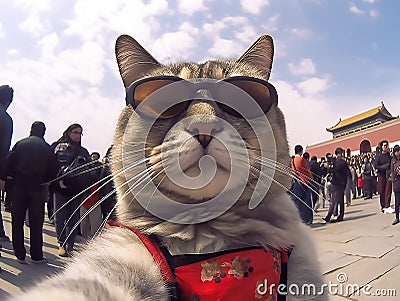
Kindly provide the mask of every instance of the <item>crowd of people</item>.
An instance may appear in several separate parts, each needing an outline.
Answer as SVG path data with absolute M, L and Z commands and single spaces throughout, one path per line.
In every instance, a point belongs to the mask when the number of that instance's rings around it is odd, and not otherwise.
M 321 206 L 329 205 L 328 214 L 322 219 L 326 222 L 340 222 L 344 220 L 345 204 L 350 207 L 352 199 L 360 198 L 371 199 L 373 195 L 379 194 L 379 203 L 382 213 L 390 214 L 395 213 L 395 218 L 391 225 L 399 224 L 400 190 L 400 146 L 396 145 L 390 150 L 388 140 L 382 140 L 375 151 L 346 157 L 343 149 L 339 147 L 335 150 L 333 156 L 330 152 L 320 159 L 314 156 L 310 157 L 309 152 L 303 152 L 302 145 L 295 145 L 295 154 L 292 158 L 291 166 L 293 178 L 290 194 L 298 208 L 301 219 L 306 224 L 311 224 L 313 220 L 313 214 Z M 395 207 L 391 206 L 392 194 L 395 198 Z M 331 218 L 337 216 L 336 220 Z
M 13 89 L 7 85 L 2 85 L 0 90 L 0 185 L 1 197 L 7 211 L 11 211 L 11 239 L 14 253 L 19 263 L 26 264 L 26 250 L 24 244 L 24 225 L 29 225 L 30 237 L 30 257 L 32 263 L 47 263 L 47 259 L 43 255 L 43 227 L 45 216 L 45 206 L 46 202 L 49 222 L 54 223 L 59 245 L 58 255 L 64 257 L 70 256 L 74 249 L 75 238 L 78 232 L 87 239 L 96 235 L 106 220 L 115 218 L 114 208 L 116 203 L 114 189 L 109 166 L 110 147 L 102 163 L 98 152 L 91 153 L 81 145 L 83 130 L 82 126 L 78 124 L 72 124 L 65 130 L 59 139 L 50 145 L 44 139 L 46 128 L 45 124 L 39 120 L 32 123 L 29 136 L 18 141 L 10 150 L 13 127 L 13 121 L 7 110 L 13 100 Z M 0 209 L 0 241 L 10 241 L 4 230 L 3 220 Z
M 79 231 L 86 239 L 95 236 L 106 220 L 115 218 L 114 211 L 116 200 L 109 165 L 110 147 L 101 163 L 99 152 L 90 152 L 82 146 L 83 127 L 78 124 L 71 124 L 62 134 L 60 139 L 50 145 L 44 139 L 46 128 L 45 124 L 39 120 L 32 123 L 29 136 L 17 142 L 10 151 L 13 128 L 13 121 L 7 110 L 13 99 L 13 88 L 4 84 L 0 89 L 0 188 L 1 196 L 5 203 L 5 208 L 11 212 L 12 234 L 12 243 L 16 259 L 22 264 L 26 263 L 26 250 L 24 244 L 24 224 L 30 224 L 30 255 L 32 263 L 47 263 L 46 259 L 43 255 L 43 228 L 46 202 L 49 222 L 54 223 L 59 246 L 58 255 L 64 257 L 70 256 L 74 249 L 75 238 Z M 309 225 L 313 222 L 314 213 L 320 207 L 329 206 L 327 215 L 323 218 L 325 222 L 340 222 L 344 220 L 345 203 L 350 207 L 352 199 L 360 198 L 371 199 L 374 194 L 379 194 L 380 205 L 382 213 L 395 213 L 394 225 L 399 224 L 400 186 L 400 147 L 396 144 L 390 152 L 388 141 L 383 140 L 374 152 L 346 157 L 342 148 L 337 148 L 332 156 L 329 152 L 321 159 L 304 152 L 302 145 L 296 145 L 291 163 L 293 181 L 289 192 L 303 222 Z M 0 242 L 10 240 L 5 232 L 0 209 Z M 392 191 L 395 197 L 395 209 L 391 207 Z

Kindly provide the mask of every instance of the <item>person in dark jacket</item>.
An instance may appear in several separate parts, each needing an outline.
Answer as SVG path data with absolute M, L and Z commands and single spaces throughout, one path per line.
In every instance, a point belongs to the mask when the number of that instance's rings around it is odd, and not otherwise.
M 311 189 L 312 187 L 311 194 L 312 200 L 314 207 L 315 210 L 318 209 L 318 203 L 319 193 L 321 189 L 321 183 L 323 175 L 323 171 L 320 165 L 317 161 L 317 157 L 316 156 L 312 156 L 310 161 L 309 162 L 310 171 L 311 171 L 313 177 L 313 181 L 310 183 Z
M 44 216 L 48 182 L 55 178 L 57 171 L 57 165 L 56 158 L 50 146 L 44 141 L 45 126 L 44 122 L 36 121 L 31 126 L 30 136 L 17 142 L 9 154 L 7 161 L 7 174 L 13 178 L 11 206 L 12 228 L 12 242 L 15 255 L 20 263 L 25 264 L 26 250 L 24 246 L 24 222 L 27 210 L 28 211 L 30 230 L 30 254 L 32 262 L 37 263 L 45 263 L 48 261 L 43 256 L 43 228 Z
M 384 213 L 393 213 L 394 211 L 390 206 L 391 201 L 392 185 L 391 181 L 389 181 L 390 171 L 390 167 L 391 157 L 389 151 L 389 144 L 387 140 L 384 140 L 380 142 L 379 146 L 381 150 L 376 156 L 374 163 L 374 167 L 377 169 L 378 179 L 378 192 L 380 196 L 380 200 L 381 210 Z
M 370 162 L 368 157 L 365 157 L 364 160 L 364 164 L 363 164 L 361 169 L 363 174 L 364 184 L 364 191 L 365 199 L 371 199 L 372 197 L 372 166 Z
M 102 187 L 99 192 L 99 198 L 101 201 L 101 207 L 103 220 L 116 220 L 115 206 L 117 202 L 115 189 L 110 168 L 110 160 L 112 147 L 111 145 L 108 149 L 104 158 L 103 167 L 101 171 L 100 177 L 102 180 L 100 183 Z
M 78 223 L 80 216 L 80 206 L 85 196 L 74 197 L 77 193 L 78 189 L 71 187 L 77 184 L 68 184 L 65 177 L 62 177 L 54 188 L 54 205 L 55 225 L 59 247 L 58 255 L 64 257 L 68 257 L 73 248 L 78 230 Z M 59 171 L 68 166 L 78 157 L 87 163 L 91 162 L 90 155 L 86 148 L 81 146 L 82 126 L 78 124 L 71 124 L 64 132 L 61 138 L 59 139 L 54 151 L 57 157 Z
M 395 219 L 392 223 L 392 225 L 395 225 L 399 223 L 400 197 L 400 147 L 399 145 L 395 145 L 393 149 L 393 156 L 391 164 L 391 172 L 390 179 L 393 184 L 393 190 L 395 198 Z
M 6 111 L 13 100 L 13 90 L 10 86 L 6 85 L 2 85 L 0 88 L 0 190 L 5 190 L 5 183 L 7 178 L 6 171 L 6 164 L 7 156 L 9 152 L 13 130 L 13 121 L 10 115 Z M 9 241 L 9 237 L 5 234 L 1 210 L 0 211 L 0 241 Z
M 339 208 L 339 214 L 336 220 L 332 220 L 332 222 L 338 222 L 343 221 L 344 215 L 344 193 L 347 182 L 347 179 L 350 173 L 348 163 L 344 160 L 342 156 L 343 152 L 342 148 L 338 147 L 335 151 L 336 158 L 334 161 L 333 166 L 329 166 L 326 162 L 327 171 L 332 173 L 331 189 L 332 197 L 327 215 L 324 219 L 327 222 L 331 222 L 331 221 L 331 217 L 334 212 L 335 206 L 337 204 Z

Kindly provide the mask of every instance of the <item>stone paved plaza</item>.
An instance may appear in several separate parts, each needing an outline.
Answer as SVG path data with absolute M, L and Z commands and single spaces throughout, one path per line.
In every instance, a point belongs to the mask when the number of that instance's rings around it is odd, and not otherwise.
M 367 200 L 360 199 L 354 200 L 351 206 L 346 208 L 345 221 L 338 223 L 323 224 L 321 217 L 325 216 L 327 208 L 319 210 L 316 214 L 311 230 L 314 237 L 319 259 L 325 278 L 325 284 L 331 288 L 332 295 L 330 299 L 334 301 L 345 300 L 400 300 L 400 224 L 393 226 L 391 224 L 394 218 L 394 214 L 382 214 L 379 210 L 379 202 L 378 197 L 374 195 L 373 199 Z M 4 300 L 6 296 L 17 293 L 47 276 L 62 270 L 63 266 L 69 259 L 63 259 L 56 255 L 57 250 L 54 227 L 45 222 L 44 233 L 45 245 L 44 243 L 45 256 L 50 260 L 48 265 L 38 265 L 32 264 L 22 265 L 14 259 L 11 243 L 3 243 L 2 257 L 0 263 L 2 270 L 0 274 L 0 300 Z M 10 234 L 10 214 L 3 211 L 3 216 L 7 233 Z

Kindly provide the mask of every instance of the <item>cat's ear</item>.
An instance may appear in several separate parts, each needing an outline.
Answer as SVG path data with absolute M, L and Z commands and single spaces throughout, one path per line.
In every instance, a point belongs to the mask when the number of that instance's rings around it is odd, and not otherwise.
M 271 72 L 274 52 L 273 38 L 269 35 L 261 35 L 237 60 L 237 62 L 242 62 L 249 63 L 257 67 L 262 72 L 266 79 L 270 79 L 269 78 Z
M 131 37 L 127 35 L 122 35 L 118 37 L 116 42 L 115 49 L 116 57 L 120 73 L 125 87 L 128 87 L 131 83 L 144 75 L 161 66 L 161 64 L 148 53 L 136 40 Z

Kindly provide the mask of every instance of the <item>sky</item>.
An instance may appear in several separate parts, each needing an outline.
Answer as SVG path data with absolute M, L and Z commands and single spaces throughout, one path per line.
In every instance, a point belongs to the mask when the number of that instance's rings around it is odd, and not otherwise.
M 162 63 L 181 61 L 203 62 L 209 59 L 236 58 L 262 34 L 270 34 L 274 38 L 275 54 L 270 82 L 277 88 L 280 107 L 285 115 L 289 144 L 292 150 L 297 143 L 305 147 L 333 137 L 326 129 L 343 119 L 380 105 L 382 100 L 391 114 L 398 117 L 400 110 L 400 42 L 398 31 L 400 27 L 400 1 L 390 0 L 231 0 L 133 0 L 129 1 L 67 0 L 0 0 L 0 85 L 7 84 L 14 88 L 14 100 L 8 110 L 14 121 L 13 144 L 29 134 L 30 125 L 37 120 L 45 122 L 47 129 L 45 139 L 50 143 L 58 139 L 71 123 L 80 123 L 83 127 L 82 143 L 90 152 L 97 151 L 104 155 L 112 139 L 118 116 L 125 104 L 124 88 L 119 74 L 114 51 L 116 37 L 128 33 Z

